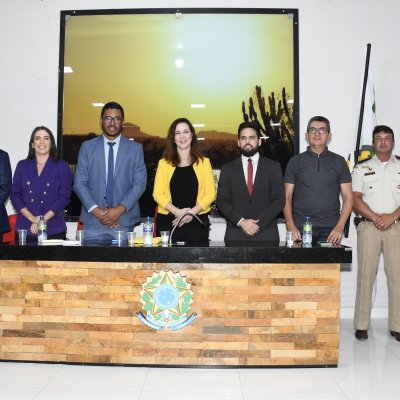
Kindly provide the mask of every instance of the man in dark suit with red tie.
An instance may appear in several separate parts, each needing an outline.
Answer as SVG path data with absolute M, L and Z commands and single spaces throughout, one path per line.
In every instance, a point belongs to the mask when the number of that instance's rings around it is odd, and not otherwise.
M 280 164 L 259 155 L 259 148 L 261 144 L 260 132 L 258 126 L 251 122 L 242 122 L 238 129 L 238 144 L 242 156 L 227 164 L 222 166 L 218 187 L 217 204 L 220 211 L 226 219 L 227 224 L 224 241 L 279 241 L 279 236 L 276 217 L 282 210 L 285 204 L 284 186 Z

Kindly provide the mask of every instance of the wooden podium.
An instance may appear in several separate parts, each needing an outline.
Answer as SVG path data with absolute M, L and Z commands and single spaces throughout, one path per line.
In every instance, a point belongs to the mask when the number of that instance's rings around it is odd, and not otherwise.
M 0 246 L 0 360 L 16 360 L 46 362 L 172 366 L 338 366 L 340 295 L 340 263 L 351 263 L 351 249 L 342 246 L 337 248 L 290 248 L 276 243 L 249 247 L 244 244 L 157 248 L 94 246 L 74 247 Z M 163 327 L 156 329 L 144 323 L 137 313 L 147 314 L 144 305 L 152 302 L 152 310 L 160 306 L 144 286 L 154 275 L 157 288 L 159 273 L 175 274 L 180 282 L 179 293 L 184 285 L 190 304 L 186 304 L 187 317 L 191 316 L 192 320 L 178 330 Z

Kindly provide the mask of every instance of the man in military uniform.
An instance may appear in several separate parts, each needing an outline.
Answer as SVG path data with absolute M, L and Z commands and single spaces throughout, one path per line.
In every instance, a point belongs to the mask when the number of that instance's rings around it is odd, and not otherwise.
M 400 159 L 392 154 L 394 146 L 394 134 L 392 129 L 387 126 L 381 125 L 375 127 L 373 131 L 373 147 L 376 155 L 354 167 L 352 178 L 354 197 L 354 209 L 359 214 L 357 230 L 358 242 L 357 246 L 358 262 L 357 287 L 354 322 L 355 336 L 358 340 L 367 340 L 370 322 L 372 290 L 375 280 L 381 252 L 383 253 L 388 286 L 389 302 L 389 327 L 390 333 L 396 340 L 400 341 L 400 226 L 399 220 L 400 216 Z

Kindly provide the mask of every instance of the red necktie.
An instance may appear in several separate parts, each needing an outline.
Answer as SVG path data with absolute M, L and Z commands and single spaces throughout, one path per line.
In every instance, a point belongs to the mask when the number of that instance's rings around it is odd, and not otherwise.
M 251 158 L 248 159 L 247 178 L 247 184 L 249 195 L 252 195 L 253 187 L 253 166 Z

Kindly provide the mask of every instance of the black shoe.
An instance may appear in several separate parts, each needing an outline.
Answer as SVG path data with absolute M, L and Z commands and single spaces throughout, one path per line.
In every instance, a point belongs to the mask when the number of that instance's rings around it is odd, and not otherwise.
M 390 331 L 391 336 L 393 336 L 396 340 L 400 342 L 400 332 L 392 331 Z
M 355 335 L 356 339 L 361 340 L 359 341 L 367 340 L 368 338 L 368 334 L 367 330 L 356 330 Z M 399 335 L 400 337 L 400 334 Z

